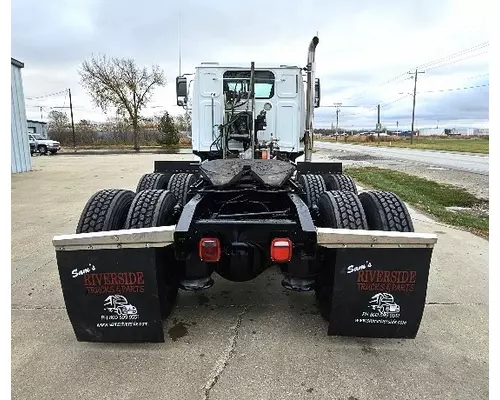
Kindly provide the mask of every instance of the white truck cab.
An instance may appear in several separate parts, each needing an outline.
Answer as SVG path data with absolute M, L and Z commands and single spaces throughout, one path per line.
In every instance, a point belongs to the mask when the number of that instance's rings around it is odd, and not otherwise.
M 314 49 L 317 43 L 312 40 L 306 68 L 293 65 L 282 65 L 224 64 L 213 62 L 201 63 L 189 79 L 185 76 L 177 77 L 177 104 L 192 112 L 192 143 L 193 153 L 200 156 L 202 160 L 220 158 L 277 158 L 294 160 L 305 152 L 308 140 L 312 140 L 312 130 L 313 108 L 320 106 L 320 81 L 314 78 Z M 308 78 L 305 82 L 303 74 Z
M 303 150 L 303 144 L 299 139 L 305 128 L 305 94 L 301 69 L 293 66 L 255 68 L 255 114 L 259 115 L 264 109 L 266 113 L 266 126 L 261 130 L 257 131 L 257 142 L 276 140 L 281 151 L 296 152 Z M 228 121 L 232 111 L 246 114 L 250 109 L 250 105 L 243 96 L 239 102 L 244 104 L 232 110 L 230 100 L 234 99 L 233 94 L 242 89 L 246 92 L 251 71 L 249 67 L 243 68 L 237 68 L 229 66 L 207 65 L 203 64 L 196 68 L 192 90 L 192 143 L 194 151 L 210 151 L 212 144 L 218 135 L 217 127 Z M 230 150 L 242 150 L 242 143 L 232 139 L 229 146 Z M 239 129 L 245 123 L 247 119 L 241 118 Z M 214 110 L 212 117 L 212 101 Z

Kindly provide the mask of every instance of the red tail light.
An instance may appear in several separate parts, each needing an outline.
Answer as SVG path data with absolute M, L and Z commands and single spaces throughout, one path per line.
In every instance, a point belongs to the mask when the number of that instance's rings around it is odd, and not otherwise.
M 290 262 L 292 255 L 292 247 L 293 245 L 291 240 L 287 238 L 274 238 L 271 244 L 271 252 L 270 250 L 271 257 L 272 262 Z
M 215 238 L 202 238 L 199 243 L 199 256 L 202 261 L 207 262 L 217 262 L 220 260 L 220 256 L 221 252 L 219 239 Z

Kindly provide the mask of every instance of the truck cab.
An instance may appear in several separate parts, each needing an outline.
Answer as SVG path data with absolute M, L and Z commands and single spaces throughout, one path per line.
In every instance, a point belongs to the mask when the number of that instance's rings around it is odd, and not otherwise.
M 192 151 L 203 159 L 243 157 L 247 154 L 253 139 L 255 153 L 247 158 L 287 158 L 293 160 L 304 153 L 304 133 L 306 129 L 306 103 L 307 91 L 301 67 L 293 65 L 257 66 L 252 69 L 249 64 L 200 63 L 188 85 L 186 77 L 177 77 L 177 94 L 178 104 L 192 111 Z M 316 78 L 314 106 L 319 107 L 320 100 L 319 79 Z M 253 89 L 255 96 L 250 95 Z

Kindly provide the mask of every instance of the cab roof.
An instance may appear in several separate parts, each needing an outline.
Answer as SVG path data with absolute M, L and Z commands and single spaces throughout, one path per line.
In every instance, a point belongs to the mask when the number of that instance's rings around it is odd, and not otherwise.
M 246 63 L 238 63 L 208 62 L 202 62 L 195 68 L 211 68 L 234 69 L 246 69 L 246 70 L 250 69 L 251 64 L 250 62 Z M 269 63 L 255 63 L 255 69 L 258 70 L 281 69 L 302 69 L 298 66 L 293 64 L 282 64 L 278 65 Z

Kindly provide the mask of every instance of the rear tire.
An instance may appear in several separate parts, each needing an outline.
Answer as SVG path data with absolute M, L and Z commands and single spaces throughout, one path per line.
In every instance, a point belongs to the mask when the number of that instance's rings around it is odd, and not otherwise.
M 167 190 L 161 189 L 153 189 L 149 190 L 144 190 L 136 194 L 129 211 L 125 224 L 125 229 L 134 229 L 156 227 L 169 225 L 172 220 L 176 201 L 175 196 Z M 165 272 L 165 299 L 166 303 L 163 311 L 165 319 L 169 315 L 176 301 L 179 288 L 179 270 L 176 266 L 176 262 L 172 247 L 160 249 L 157 257 L 165 256 L 164 262 L 169 264 Z
M 82 233 L 99 232 L 103 231 L 118 230 L 123 228 L 128 212 L 134 198 L 135 193 L 129 190 L 115 189 L 104 189 L 95 193 L 88 201 L 83 210 L 78 223 L 76 231 L 77 234 Z
M 166 226 L 171 222 L 176 202 L 175 196 L 170 191 L 159 189 L 153 189 L 151 190 L 144 190 L 136 194 L 131 205 L 124 225 L 126 229 L 133 229 Z
M 319 219 L 323 222 L 322 227 L 342 229 L 368 229 L 368 223 L 361 203 L 357 195 L 351 192 L 341 191 L 328 191 L 321 195 L 318 203 L 319 213 Z M 320 313 L 325 320 L 330 321 L 331 306 L 333 293 L 335 254 L 332 250 L 325 250 L 329 252 L 323 258 L 320 269 L 316 278 L 315 289 L 316 299 Z
M 40 145 L 38 148 L 38 150 L 42 155 L 46 155 L 48 151 L 46 146 L 44 145 Z
M 167 175 L 160 173 L 149 173 L 142 176 L 137 186 L 136 192 L 138 193 L 143 190 L 162 189 L 167 189 L 169 178 Z
M 318 201 L 321 194 L 326 191 L 326 186 L 323 178 L 321 175 L 311 174 L 299 175 L 298 181 L 303 188 L 305 193 L 305 201 L 310 210 L 311 209 L 316 206 Z
M 369 230 L 373 230 L 407 232 L 414 232 L 414 226 L 410 215 L 405 205 L 398 196 L 391 192 L 375 191 L 368 191 L 360 194 L 359 197 L 367 218 Z
M 183 207 L 190 199 L 188 193 L 190 186 L 194 183 L 196 179 L 194 174 L 184 173 L 177 173 L 172 175 L 168 183 L 167 189 L 173 193 L 177 199 L 177 204 Z
M 368 229 L 368 224 L 363 207 L 357 195 L 351 192 L 341 191 L 328 191 L 321 194 L 318 204 L 320 218 L 323 227 L 343 229 Z
M 329 174 L 323 177 L 326 185 L 327 190 L 332 190 L 347 191 L 352 192 L 356 194 L 358 193 L 356 185 L 354 181 L 350 176 L 342 174 Z

